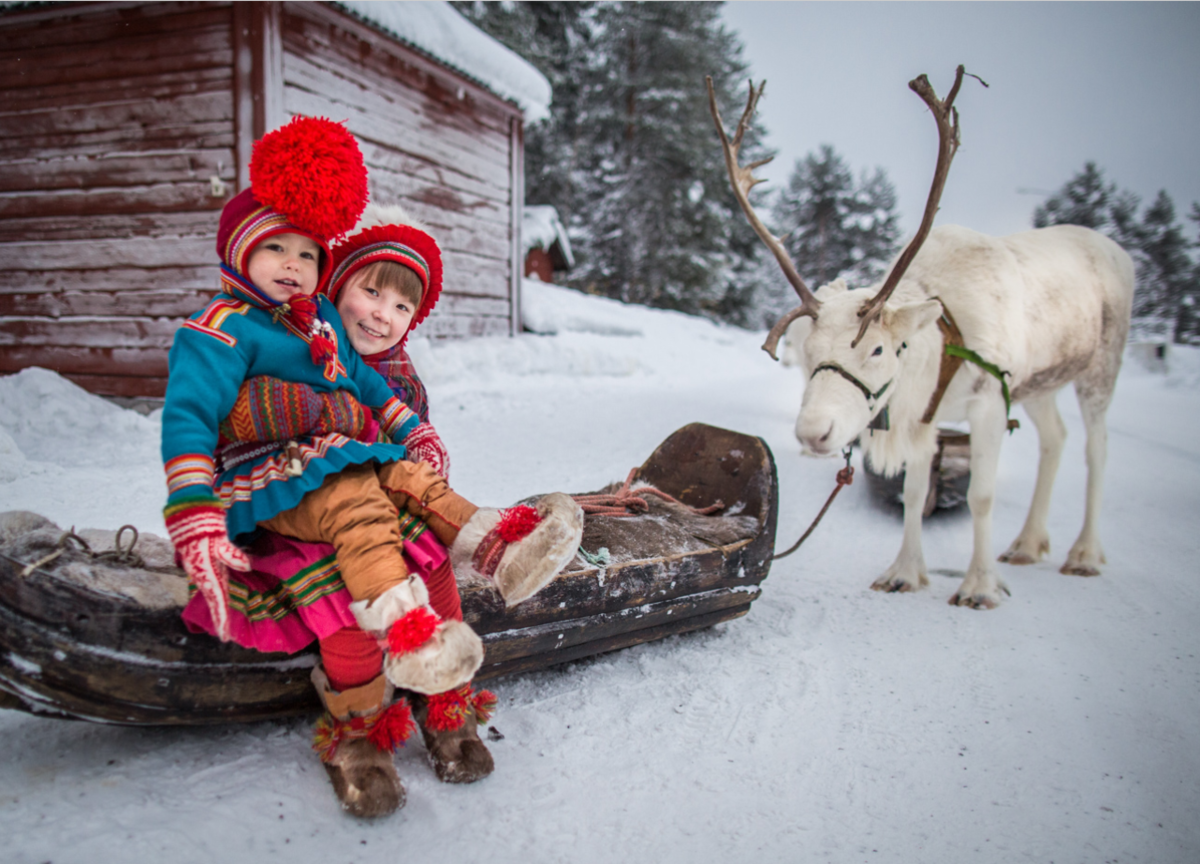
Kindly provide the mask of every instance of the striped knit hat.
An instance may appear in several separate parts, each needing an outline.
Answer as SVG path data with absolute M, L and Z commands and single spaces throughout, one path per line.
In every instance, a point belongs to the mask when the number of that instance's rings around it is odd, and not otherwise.
M 403 265 L 418 275 L 422 285 L 421 304 L 411 319 L 410 330 L 426 318 L 436 304 L 442 290 L 443 268 L 441 252 L 437 242 L 428 233 L 412 224 L 397 224 L 410 220 L 401 208 L 378 207 L 369 205 L 358 231 L 334 248 L 334 267 L 326 292 L 328 297 L 335 302 L 339 293 L 356 271 L 368 265 L 381 261 L 389 261 Z
M 255 143 L 250 166 L 251 186 L 232 198 L 222 210 L 217 237 L 217 252 L 224 265 L 245 277 L 249 258 L 255 247 L 270 236 L 294 232 L 314 240 L 324 252 L 318 290 L 328 281 L 332 256 L 330 244 L 354 226 L 367 202 L 367 173 L 357 142 L 344 125 L 324 118 L 297 117 Z

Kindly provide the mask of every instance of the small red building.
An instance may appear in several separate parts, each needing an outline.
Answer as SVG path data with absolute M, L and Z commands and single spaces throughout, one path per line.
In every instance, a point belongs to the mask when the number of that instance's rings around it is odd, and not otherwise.
M 441 337 L 511 333 L 519 329 L 519 288 L 524 256 L 520 241 L 523 180 L 523 123 L 546 112 L 550 87 L 538 72 L 443 4 L 266 2 L 254 3 L 116 3 L 7 4 L 0 17 L 0 375 L 36 365 L 54 369 L 97 394 L 156 397 L 164 393 L 169 345 L 180 322 L 203 305 L 217 287 L 215 237 L 219 209 L 246 183 L 252 142 L 296 113 L 347 121 L 368 163 L 372 201 L 402 204 L 434 233 L 444 249 L 446 290 L 424 333 Z

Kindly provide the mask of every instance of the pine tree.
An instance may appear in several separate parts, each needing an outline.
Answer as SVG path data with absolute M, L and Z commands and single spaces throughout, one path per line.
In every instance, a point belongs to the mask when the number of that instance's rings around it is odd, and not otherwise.
M 1182 227 L 1176 222 L 1174 203 L 1165 190 L 1160 191 L 1154 201 L 1139 215 L 1141 202 L 1137 195 L 1104 181 L 1103 172 L 1089 161 L 1081 171 L 1035 210 L 1033 220 L 1036 228 L 1056 224 L 1079 224 L 1102 231 L 1124 247 L 1135 260 L 1136 278 L 1133 312 L 1136 328 L 1146 333 L 1168 335 L 1176 342 L 1185 340 L 1194 325 L 1191 310 L 1200 276 L 1200 267 L 1192 261 L 1188 250 L 1195 245 L 1185 237 Z M 1200 221 L 1200 205 L 1193 204 L 1192 218 Z
M 849 167 L 831 145 L 822 145 L 818 154 L 809 154 L 795 165 L 786 189 L 778 197 L 772 211 L 778 231 L 786 234 L 785 244 L 802 277 L 815 288 L 842 276 L 858 285 L 870 284 L 881 276 L 887 263 L 897 250 L 899 233 L 895 191 L 883 170 L 878 168 L 871 176 L 864 172 L 856 184 Z
M 571 286 L 627 301 L 701 313 L 740 324 L 758 325 L 754 308 L 762 291 L 759 244 L 733 197 L 708 107 L 704 75 L 712 75 L 720 106 L 737 110 L 745 97 L 736 90 L 745 70 L 739 40 L 720 25 L 718 4 L 602 2 L 584 5 L 568 3 L 455 3 L 476 24 L 538 66 L 555 87 L 550 120 L 530 126 L 526 133 L 526 200 L 555 205 L 567 225 L 578 264 L 567 278 Z M 760 128 L 752 125 L 741 151 L 746 162 L 763 156 Z
M 1034 211 L 1033 226 L 1039 228 L 1057 224 L 1074 224 L 1104 231 L 1111 226 L 1110 208 L 1116 201 L 1118 194 L 1114 183 L 1105 183 L 1102 170 L 1098 169 L 1094 162 L 1088 161 L 1082 170 Z

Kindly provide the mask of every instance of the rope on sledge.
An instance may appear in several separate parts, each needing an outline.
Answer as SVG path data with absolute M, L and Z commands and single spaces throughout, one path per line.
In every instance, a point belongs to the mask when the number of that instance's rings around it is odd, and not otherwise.
M 624 517 L 643 514 L 649 511 L 649 505 L 644 496 L 650 495 L 685 508 L 696 515 L 710 515 L 724 509 L 724 503 L 719 500 L 707 507 L 699 508 L 689 506 L 668 494 L 648 485 L 642 486 L 634 491 L 631 486 L 638 469 L 633 467 L 622 486 L 614 492 L 571 496 L 582 508 L 586 515 Z

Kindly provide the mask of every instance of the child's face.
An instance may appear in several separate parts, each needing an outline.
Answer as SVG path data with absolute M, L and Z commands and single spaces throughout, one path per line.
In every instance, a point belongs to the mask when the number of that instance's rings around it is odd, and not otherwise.
M 320 247 L 312 240 L 299 234 L 285 233 L 270 237 L 258 244 L 251 253 L 247 267 L 247 276 L 256 287 L 273 300 L 282 304 L 295 294 L 311 295 L 317 287 L 319 274 Z
M 407 331 L 415 311 L 414 304 L 393 287 L 378 287 L 368 272 L 370 268 L 364 268 L 350 277 L 339 294 L 336 304 L 352 347 L 361 354 L 370 355 L 385 351 L 398 343 Z

